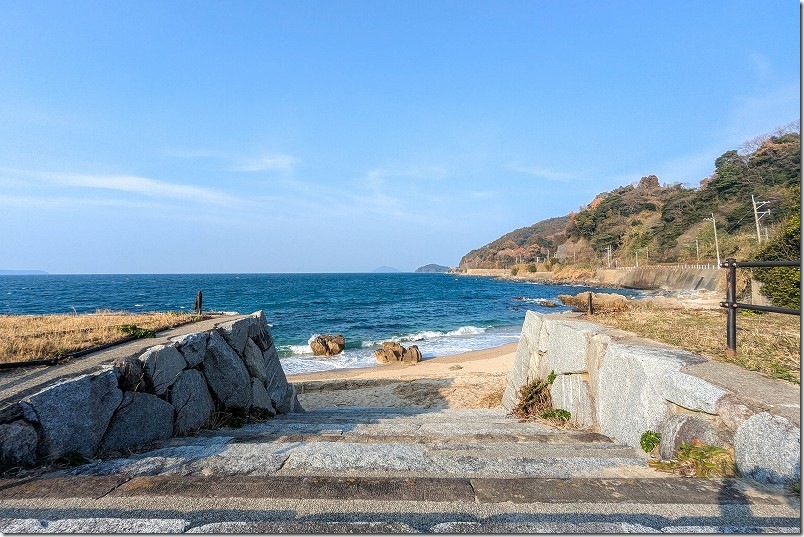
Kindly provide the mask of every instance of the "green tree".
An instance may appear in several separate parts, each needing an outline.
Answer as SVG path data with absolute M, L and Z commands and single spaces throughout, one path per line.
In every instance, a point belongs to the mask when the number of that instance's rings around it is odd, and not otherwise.
M 775 267 L 773 268 L 760 268 L 754 269 L 754 278 L 763 283 L 762 292 L 775 306 L 796 309 L 801 308 L 801 282 L 800 267 Z M 756 259 L 765 261 L 794 260 L 800 259 L 801 232 L 800 212 L 789 218 L 785 223 L 783 232 L 776 236 L 757 254 Z

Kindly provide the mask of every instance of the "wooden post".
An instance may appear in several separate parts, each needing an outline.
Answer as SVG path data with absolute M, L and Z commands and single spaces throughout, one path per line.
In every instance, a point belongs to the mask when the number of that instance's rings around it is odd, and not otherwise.
M 593 293 L 589 291 L 588 296 L 588 313 L 589 315 L 593 315 L 594 311 L 593 310 Z
M 194 308 L 197 314 L 200 315 L 202 311 L 202 302 L 203 298 L 201 289 L 199 290 L 196 297 L 195 302 Z

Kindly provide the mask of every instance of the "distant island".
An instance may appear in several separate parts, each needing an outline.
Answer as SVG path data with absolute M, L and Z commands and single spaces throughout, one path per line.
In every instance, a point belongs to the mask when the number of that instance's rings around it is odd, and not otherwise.
M 393 267 L 385 266 L 381 266 L 371 271 L 374 273 L 397 273 L 401 272 L 400 270 Z
M 0 275 L 46 275 L 50 273 L 40 270 L 20 270 L 0 269 Z
M 450 267 L 440 265 L 436 264 L 429 264 L 424 266 L 420 267 L 415 270 L 416 273 L 445 273 L 449 271 Z

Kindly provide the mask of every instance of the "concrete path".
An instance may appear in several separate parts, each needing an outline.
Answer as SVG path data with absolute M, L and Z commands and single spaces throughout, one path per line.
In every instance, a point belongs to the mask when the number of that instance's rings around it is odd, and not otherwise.
M 400 409 L 365 407 L 338 407 L 287 415 L 238 429 L 209 430 L 197 437 L 175 439 L 151 451 L 24 478 L 0 480 L 0 532 L 71 532 L 330 533 L 483 532 L 742 532 L 765 531 L 800 532 L 800 497 L 760 488 L 745 480 L 680 478 L 649 469 L 644 455 L 596 433 L 555 429 L 535 423 L 520 423 L 500 409 Z
M 157 333 L 157 337 L 138 339 L 100 351 L 75 358 L 63 364 L 6 369 L 0 370 L 0 412 L 5 407 L 63 378 L 74 377 L 93 372 L 113 363 L 116 358 L 137 355 L 149 347 L 167 342 L 172 337 L 208 330 L 223 322 L 245 317 L 245 315 L 215 315 L 213 318 L 184 325 Z

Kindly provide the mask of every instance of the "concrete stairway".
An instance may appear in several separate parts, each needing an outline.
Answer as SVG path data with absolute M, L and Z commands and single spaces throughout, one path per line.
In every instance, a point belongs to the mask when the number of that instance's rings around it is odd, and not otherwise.
M 221 533 L 450 532 L 703 532 L 799 531 L 800 498 L 758 488 L 743 480 L 677 478 L 648 469 L 645 456 L 596 433 L 555 429 L 535 423 L 521 423 L 497 409 L 449 410 L 341 407 L 281 416 L 267 422 L 234 429 L 207 431 L 197 437 L 176 439 L 156 449 L 124 458 L 103 460 L 33 478 L 0 480 L 0 532 L 204 532 Z

